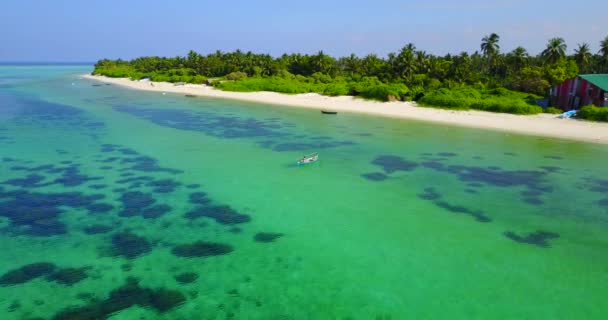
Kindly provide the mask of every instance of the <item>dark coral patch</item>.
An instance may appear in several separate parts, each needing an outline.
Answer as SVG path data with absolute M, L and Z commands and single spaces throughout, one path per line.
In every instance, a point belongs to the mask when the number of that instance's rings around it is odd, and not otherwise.
M 239 213 L 230 207 L 225 205 L 219 206 L 199 207 L 194 209 L 186 214 L 186 218 L 191 219 L 195 219 L 201 217 L 205 217 L 213 219 L 217 222 L 221 224 L 228 225 L 244 223 L 249 222 L 251 219 L 249 215 Z
M 15 285 L 22 284 L 34 279 L 42 276 L 47 275 L 54 271 L 56 267 L 53 263 L 43 262 L 38 263 L 34 263 L 23 266 L 17 269 L 11 270 L 7 272 L 0 277 L 0 286 L 10 286 Z
M 103 184 L 92 184 L 94 185 L 89 185 L 88 188 L 96 190 L 103 189 L 107 187 L 107 185 Z
M 41 175 L 35 174 L 32 174 L 28 175 L 24 178 L 17 178 L 8 180 L 3 182 L 3 184 L 10 185 L 17 187 L 26 188 L 31 188 L 40 187 L 48 185 L 49 184 L 42 184 L 41 182 L 45 180 L 45 177 Z
M 598 179 L 592 179 L 590 180 L 592 184 L 589 188 L 590 191 L 601 193 L 601 194 L 608 193 L 608 180 Z
M 521 236 L 511 231 L 504 232 L 504 235 L 508 238 L 516 242 L 534 245 L 545 248 L 551 247 L 547 241 L 551 239 L 555 239 L 561 236 L 557 233 L 539 230 L 533 233 L 530 233 L 524 236 Z
M 378 157 L 372 161 L 372 164 L 377 165 L 382 167 L 385 172 L 389 174 L 398 171 L 411 171 L 415 169 L 418 165 L 417 163 L 410 161 L 405 160 L 400 157 L 396 156 L 388 155 L 384 155 Z
M 211 200 L 208 198 L 206 193 L 204 192 L 194 192 L 189 195 L 189 202 L 195 204 L 206 204 L 210 202 Z
M 186 188 L 191 189 L 196 189 L 201 187 L 201 185 L 199 184 L 190 184 L 186 185 Z
M 437 161 L 425 161 L 421 163 L 421 167 L 422 166 L 426 168 L 433 169 L 439 171 L 440 171 L 444 170 L 445 166 L 445 165 Z
M 242 229 L 238 227 L 232 227 L 228 229 L 228 232 L 235 234 L 238 234 L 242 232 Z
M 92 177 L 85 175 L 81 174 L 77 165 L 73 165 L 69 167 L 64 169 L 63 168 L 63 172 L 62 176 L 54 180 L 54 183 L 60 184 L 66 187 L 70 187 L 77 186 L 81 185 L 89 181 L 100 180 L 103 178 L 101 177 Z
M 144 209 L 141 213 L 142 217 L 146 219 L 155 219 L 160 217 L 171 211 L 172 208 L 168 205 L 164 204 L 159 204 L 161 205 L 157 205 Z
M 83 267 L 81 268 L 64 268 L 56 270 L 45 278 L 49 281 L 56 282 L 67 286 L 71 286 L 87 278 L 88 277 L 87 272 L 90 268 L 88 267 Z
M 111 291 L 107 299 L 100 301 L 93 301 L 84 306 L 64 309 L 53 316 L 50 320 L 77 320 L 106 319 L 112 315 L 120 311 L 134 306 L 147 307 L 154 309 L 161 313 L 168 311 L 182 304 L 186 301 L 186 297 L 178 291 L 161 288 L 156 290 L 141 287 L 136 279 L 129 278 L 126 284 L 118 288 Z
M 319 137 L 298 136 L 283 131 L 275 130 L 284 127 L 292 127 L 296 125 L 279 123 L 275 121 L 262 121 L 250 118 L 220 115 L 215 113 L 202 111 L 192 112 L 181 110 L 172 110 L 148 109 L 136 106 L 114 106 L 115 111 L 124 112 L 148 120 L 159 125 L 181 130 L 196 131 L 217 137 L 229 139 L 242 138 L 261 138 L 266 139 L 258 142 L 260 146 L 278 151 L 310 150 L 336 147 L 355 144 L 351 141 L 328 141 Z
M 549 156 L 544 156 L 544 158 L 556 160 L 563 160 L 564 158 L 560 156 L 548 155 Z
M 129 259 L 133 259 L 145 254 L 151 251 L 152 246 L 146 239 L 142 237 L 127 231 L 119 233 L 112 235 L 112 244 L 111 251 L 114 256 L 123 256 Z
M 444 209 L 453 213 L 461 214 L 465 214 L 473 217 L 476 221 L 484 223 L 491 222 L 491 219 L 485 215 L 481 210 L 475 211 L 466 207 L 457 205 L 453 205 L 447 202 L 443 201 L 435 201 L 434 203 L 439 207 Z
M 7 309 L 7 310 L 9 313 L 14 312 L 21 308 L 22 305 L 21 304 L 18 300 L 14 300 L 9 306 Z
M 109 225 L 97 224 L 93 224 L 95 225 L 91 225 L 84 228 L 83 229 L 84 232 L 89 235 L 102 234 L 109 232 L 113 230 L 113 227 Z
M 11 192 L 0 192 L 0 198 L 9 198 L 9 200 L 0 202 L 0 215 L 10 219 L 11 225 L 16 233 L 23 233 L 35 236 L 51 236 L 65 234 L 67 230 L 66 226 L 59 220 L 60 214 L 64 211 L 63 207 L 82 208 L 91 205 L 97 200 L 104 197 L 103 195 L 96 195 L 84 196 L 83 194 L 75 192 L 63 193 L 32 193 L 25 191 L 15 191 Z
M 443 157 L 453 157 L 457 156 L 457 154 L 452 152 L 441 152 L 437 153 L 438 156 Z
M 95 203 L 87 206 L 86 209 L 89 210 L 90 213 L 106 213 L 110 211 L 114 208 L 112 205 L 105 203 Z
M 104 159 L 99 161 L 99 162 L 104 163 L 111 163 L 116 161 L 120 159 L 120 157 L 109 157 Z
M 421 199 L 428 200 L 436 200 L 440 198 L 441 198 L 441 194 L 438 193 L 435 188 L 431 187 L 429 187 L 424 189 L 424 192 L 418 195 Z
M 366 179 L 372 181 L 382 181 L 387 179 L 389 177 L 383 173 L 379 172 L 373 172 L 375 173 L 370 173 L 362 174 L 361 176 Z
M 124 184 L 136 182 L 143 182 L 150 181 L 154 180 L 154 178 L 147 176 L 139 176 L 137 177 L 130 177 L 122 179 L 116 181 L 116 183 L 120 184 Z
M 111 144 L 102 144 L 101 147 L 100 151 L 103 152 L 112 152 L 121 147 L 119 145 Z
M 490 167 L 486 168 L 470 166 L 453 165 L 448 167 L 445 169 L 437 169 L 440 171 L 444 171 L 457 175 L 461 181 L 472 183 L 483 183 L 498 187 L 504 187 L 525 186 L 531 189 L 545 192 L 550 191 L 551 188 L 541 186 L 547 171 L 516 170 L 510 171 L 501 169 L 497 167 Z
M 152 187 L 153 187 L 153 191 L 159 193 L 169 193 L 175 191 L 175 189 L 181 185 L 180 183 L 175 181 L 171 179 L 164 179 L 162 180 L 157 180 L 149 182 L 145 185 Z
M 129 148 L 120 148 L 122 149 L 118 149 L 117 151 L 124 155 L 134 155 L 139 154 L 136 151 Z
M 173 255 L 180 257 L 200 257 L 215 256 L 224 255 L 229 253 L 233 251 L 233 247 L 229 245 L 225 244 L 211 242 L 199 241 L 189 244 L 184 244 L 176 246 L 171 251 Z
M 167 172 L 172 174 L 176 174 L 183 173 L 183 171 L 175 169 L 167 168 L 162 167 L 158 165 L 157 160 L 150 157 L 144 156 L 133 158 L 130 162 L 135 163 L 129 168 L 132 170 L 146 172 Z
M 264 232 L 260 232 L 255 234 L 254 239 L 257 242 L 268 243 L 272 242 L 285 235 L 282 233 Z
M 149 194 L 138 191 L 131 192 L 127 192 L 121 195 L 120 200 L 125 208 L 131 208 L 142 209 L 153 204 L 155 201 L 153 197 Z
M 193 282 L 197 280 L 199 276 L 198 275 L 197 273 L 191 272 L 185 272 L 174 276 L 175 280 L 180 283 L 183 284 L 188 284 Z
M 139 208 L 125 208 L 119 212 L 119 216 L 122 217 L 133 217 L 141 215 L 143 210 Z

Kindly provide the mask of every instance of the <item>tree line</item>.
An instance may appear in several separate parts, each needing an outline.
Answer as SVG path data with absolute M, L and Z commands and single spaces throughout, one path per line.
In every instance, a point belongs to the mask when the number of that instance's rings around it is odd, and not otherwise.
M 316 92 L 328 95 L 351 95 L 380 100 L 414 100 L 451 108 L 460 104 L 482 109 L 516 113 L 539 113 L 539 108 L 520 108 L 515 111 L 507 107 L 487 106 L 487 99 L 498 101 L 497 97 L 505 100 L 507 96 L 518 100 L 518 104 L 535 105 L 533 98 L 546 95 L 551 86 L 582 73 L 608 73 L 608 36 L 601 40 L 599 52 L 591 52 L 589 43 L 578 44 L 573 54 L 567 54 L 567 46 L 563 38 L 549 38 L 545 49 L 539 55 L 532 55 L 524 47 L 518 47 L 509 52 L 502 52 L 500 46 L 500 36 L 492 32 L 481 40 L 480 50 L 473 53 L 462 52 L 458 54 L 435 55 L 419 49 L 411 43 L 385 57 L 372 54 L 361 57 L 354 54 L 336 58 L 319 51 L 315 54 L 284 54 L 278 57 L 237 50 L 233 52 L 216 52 L 204 55 L 191 50 L 186 56 L 168 57 L 141 57 L 129 61 L 104 59 L 97 62 L 93 73 L 114 77 L 129 77 L 136 80 L 146 75 L 157 81 L 203 83 L 209 79 L 218 80 L 212 83 L 222 90 L 243 91 L 273 91 L 290 93 Z

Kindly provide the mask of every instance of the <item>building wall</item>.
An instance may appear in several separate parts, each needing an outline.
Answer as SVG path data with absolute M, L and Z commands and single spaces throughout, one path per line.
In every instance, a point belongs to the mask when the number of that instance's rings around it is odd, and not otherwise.
M 564 82 L 553 87 L 551 91 L 551 105 L 566 110 L 574 108 L 578 109 L 580 107 L 592 104 L 598 106 L 608 106 L 608 101 L 605 96 L 606 92 L 602 90 L 598 87 L 579 77 L 573 79 L 569 79 Z
M 553 106 L 564 109 L 569 109 L 574 103 L 574 97 L 578 90 L 575 88 L 577 83 L 576 78 L 574 79 L 569 79 L 560 84 L 556 85 L 552 91 L 552 97 L 551 101 Z

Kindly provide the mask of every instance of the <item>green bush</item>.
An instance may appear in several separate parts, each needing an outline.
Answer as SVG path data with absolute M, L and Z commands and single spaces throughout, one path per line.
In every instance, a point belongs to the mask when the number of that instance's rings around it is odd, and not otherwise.
M 244 72 L 233 72 L 227 75 L 226 74 L 226 79 L 235 81 L 247 78 L 247 74 Z
M 577 113 L 576 116 L 578 118 L 590 120 L 595 121 L 608 122 L 608 107 L 599 107 L 590 105 L 582 107 Z
M 393 99 L 400 100 L 404 100 L 409 92 L 408 88 L 404 84 L 398 83 L 391 83 L 389 84 L 379 83 L 373 85 L 367 86 L 362 88 L 360 94 L 361 97 L 368 99 L 383 101 L 388 101 Z
M 247 92 L 262 91 L 268 91 L 292 94 L 314 92 L 323 92 L 316 90 L 315 86 L 309 83 L 303 82 L 297 80 L 285 79 L 278 77 L 249 77 L 251 78 L 246 78 L 236 81 L 225 81 L 217 84 L 216 87 L 222 90 L 229 91 Z
M 324 95 L 333 96 L 339 96 L 348 95 L 350 91 L 350 89 L 346 83 L 344 82 L 338 82 L 334 83 L 331 83 L 326 86 L 323 92 Z
M 544 109 L 543 110 L 544 113 L 553 114 L 560 114 L 564 112 L 563 110 L 556 108 L 552 107 L 548 107 Z
M 488 89 L 469 87 L 462 87 L 454 89 L 448 89 L 444 88 L 429 92 L 418 101 L 424 105 L 453 109 L 459 109 L 463 110 L 472 109 L 495 112 L 519 114 L 536 114 L 542 112 L 542 108 L 534 103 L 538 97 L 501 88 Z

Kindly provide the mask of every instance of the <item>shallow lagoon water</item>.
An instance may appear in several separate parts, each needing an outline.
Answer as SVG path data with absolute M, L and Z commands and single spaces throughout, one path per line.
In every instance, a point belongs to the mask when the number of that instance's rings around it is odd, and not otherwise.
M 78 78 L 90 68 L 79 66 L 0 66 L 0 314 L 2 319 L 444 319 L 603 319 L 608 312 L 608 203 L 607 150 L 606 146 L 358 115 L 325 116 L 310 110 L 128 90 Z M 301 168 L 294 164 L 299 156 L 318 150 L 321 161 Z

